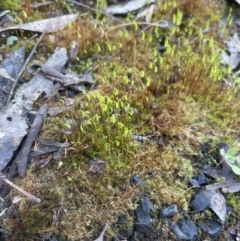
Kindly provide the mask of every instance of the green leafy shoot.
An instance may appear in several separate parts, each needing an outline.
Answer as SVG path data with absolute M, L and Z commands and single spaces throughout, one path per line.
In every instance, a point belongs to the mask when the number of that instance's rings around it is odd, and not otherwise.
M 240 175 L 240 158 L 239 154 L 237 157 L 236 152 L 237 151 L 233 148 L 229 148 L 227 152 L 222 148 L 221 150 L 220 148 L 220 153 L 223 157 L 223 158 L 228 164 L 232 169 L 232 170 L 236 175 Z
M 10 36 L 7 40 L 7 46 L 11 46 L 10 47 L 14 45 L 18 40 L 18 37 L 14 36 Z

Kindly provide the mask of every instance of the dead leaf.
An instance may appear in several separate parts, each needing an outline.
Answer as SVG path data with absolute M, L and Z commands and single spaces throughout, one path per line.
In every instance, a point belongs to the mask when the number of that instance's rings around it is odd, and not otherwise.
M 240 63 L 240 39 L 237 32 L 235 32 L 233 36 L 230 40 L 226 41 L 227 46 L 228 50 L 230 53 L 230 55 L 229 55 L 225 53 L 222 54 L 222 57 L 225 63 L 231 67 L 232 69 L 236 69 L 237 67 Z
M 62 167 L 63 163 L 64 162 L 60 161 L 58 163 L 57 170 L 58 170 Z
M 33 8 L 39 8 L 45 6 L 51 5 L 53 2 L 51 1 L 43 1 L 45 2 L 31 4 L 30 7 Z
M 103 241 L 103 237 L 105 232 L 109 225 L 107 224 L 109 223 L 106 223 L 99 237 L 93 241 Z
M 26 45 L 24 45 L 24 46 L 18 49 L 12 53 L 5 59 L 4 60 L 1 65 L 1 68 L 4 68 L 8 74 L 11 78 L 15 79 L 20 71 L 24 63 L 25 59 L 25 55 Z
M 63 143 L 59 142 L 55 142 L 42 139 L 38 139 L 39 142 L 43 145 L 47 146 L 51 146 L 65 148 L 69 147 L 71 145 L 67 142 Z
M 67 107 L 50 107 L 48 111 L 48 114 L 52 116 L 54 116 L 60 113 L 64 113 L 70 110 L 72 108 L 69 106 L 65 106 Z
M 41 71 L 45 74 L 54 78 L 55 77 L 63 80 L 66 77 L 59 71 L 58 71 L 51 67 L 46 64 L 39 64 L 40 68 L 41 66 Z
M 22 199 L 23 198 L 19 195 L 17 196 L 15 196 L 12 201 L 13 204 L 15 204 L 21 201 Z
M 0 13 L 0 18 L 9 13 L 10 13 L 10 10 L 5 10 L 1 12 Z
M 9 75 L 7 72 L 5 68 L 1 67 L 0 68 L 0 79 L 2 77 L 8 80 L 12 80 L 10 81 L 15 82 L 15 79 L 14 79 L 10 76 Z M 0 81 L 1 83 L 1 79 Z
M 46 146 L 42 147 L 32 151 L 29 155 L 29 159 L 33 159 L 33 158 L 45 155 L 50 153 L 54 153 L 58 151 L 59 149 L 59 147 L 49 146 Z
M 227 228 L 227 231 L 232 235 L 239 237 L 240 235 L 240 224 L 239 223 L 235 225 Z
M 223 143 L 219 143 L 218 146 L 218 153 L 219 151 L 218 158 L 217 162 L 218 161 L 220 165 L 220 169 L 218 169 L 214 168 L 210 165 L 205 166 L 202 171 L 209 176 L 210 176 L 215 179 L 223 178 L 224 177 L 226 181 L 229 181 L 234 179 L 235 175 L 232 169 L 224 158 L 221 154 L 220 151 L 223 147 L 226 153 L 230 147 L 227 144 Z
M 219 182 L 212 184 L 208 185 L 204 188 L 206 188 L 206 190 L 210 190 L 224 188 L 229 189 L 227 188 L 234 187 L 238 187 L 239 189 L 240 185 L 240 179 L 236 179 L 238 180 L 233 180 L 229 181 Z
M 16 94 L 15 97 L 19 98 L 24 98 L 25 100 L 25 104 L 28 104 L 27 103 L 31 105 L 37 100 L 42 93 L 46 93 L 46 96 L 51 97 L 54 91 L 54 87 L 52 81 L 46 78 L 42 73 L 38 73 L 29 83 L 25 84 L 22 85 L 22 86 Z M 46 65 L 47 65 L 54 69 L 58 71 L 60 71 L 62 67 L 66 64 L 67 60 L 67 50 L 64 48 L 59 48 L 61 49 L 56 49 L 56 50 L 52 57 L 47 61 Z
M 145 17 L 145 21 L 148 23 L 150 23 L 153 15 L 154 11 L 157 10 L 157 6 L 153 4 L 151 4 L 148 8 L 141 11 L 137 14 L 136 19 L 143 18 Z
M 88 171 L 88 172 L 99 173 L 103 173 L 105 166 L 106 163 L 97 158 L 95 158 L 89 163 L 91 163 L 90 167 Z
M 78 53 L 79 42 L 76 40 L 71 43 L 71 44 L 69 56 L 70 57 L 70 61 L 74 61 Z
M 46 158 L 40 160 L 37 164 L 38 165 L 40 169 L 45 168 L 51 160 L 53 155 L 52 154 L 50 155 Z
M 240 184 L 238 185 L 236 185 L 230 186 L 226 188 L 222 188 L 222 192 L 225 193 L 232 193 L 239 192 L 240 190 Z
M 39 32 L 44 33 L 42 32 L 48 33 L 52 33 L 57 32 L 65 28 L 70 23 L 76 20 L 78 16 L 78 14 L 68 14 L 70 15 L 65 15 L 58 17 L 46 19 L 38 21 L 31 22 L 5 28 L 1 29 L 0 28 L 0 32 L 6 31 L 7 30 L 18 29 L 27 30 L 25 31 Z
M 0 17 L 0 27 L 6 27 L 13 26 L 14 24 L 13 18 L 7 13 L 11 12 L 8 10 L 1 12 Z
M 202 171 L 207 175 L 215 179 L 225 178 L 226 181 L 234 180 L 233 179 L 235 176 L 231 168 L 226 162 L 222 163 L 221 169 L 218 169 L 218 170 L 214 168 L 210 165 L 205 166 Z
M 92 74 L 92 72 L 90 71 L 87 72 L 83 75 L 77 75 L 76 73 L 69 71 L 68 71 L 65 76 L 64 83 L 65 81 L 64 86 L 74 85 L 83 84 L 94 84 L 94 80 Z
M 118 5 L 106 8 L 105 11 L 108 14 L 113 14 L 111 15 L 118 14 L 126 14 L 130 12 L 135 11 L 143 7 L 148 4 L 150 4 L 155 2 L 155 0 L 131 0 L 133 1 L 128 1 L 128 2 L 122 5 Z
M 10 111 L 6 112 L 0 116 L 0 154 L 1 152 L 0 159 L 0 171 L 4 169 L 7 165 L 11 159 L 13 155 L 13 152 L 17 149 L 21 142 L 23 137 L 27 134 L 28 125 L 27 125 L 26 121 L 26 117 L 22 117 L 21 115 L 15 115 L 14 110 Z M 18 113 L 22 111 L 18 110 Z
M 71 98 L 66 98 L 64 104 L 64 106 L 59 106 L 49 107 L 48 112 L 48 114 L 52 116 L 57 115 L 57 114 L 66 112 L 70 110 L 72 105 L 75 103 L 75 99 Z
M 220 220 L 224 222 L 226 218 L 227 212 L 226 202 L 225 198 L 221 193 L 219 190 L 202 190 L 203 194 L 208 198 L 210 203 L 209 206 L 215 213 L 220 219 Z
M 5 208 L 0 214 L 1 217 L 8 209 L 9 208 Z
M 27 124 L 26 115 L 22 114 L 25 112 L 24 105 L 28 105 L 32 106 L 42 93 L 46 93 L 48 97 L 51 96 L 54 90 L 53 84 L 50 80 L 46 78 L 39 72 L 30 82 L 22 85 L 16 93 L 14 99 L 9 105 L 5 112 L 0 115 L 0 171 L 4 169 L 12 158 L 14 152 L 20 144 L 23 138 L 27 133 L 28 126 Z M 52 57 L 47 61 L 48 65 L 57 70 L 60 70 L 65 64 L 67 60 L 67 52 L 65 48 L 60 49 L 56 50 Z

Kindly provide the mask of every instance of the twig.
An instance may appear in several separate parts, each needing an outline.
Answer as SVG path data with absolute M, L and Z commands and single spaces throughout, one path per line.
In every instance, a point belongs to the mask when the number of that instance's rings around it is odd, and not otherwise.
M 147 25 L 147 27 L 143 28 L 140 33 L 145 31 L 147 28 L 157 26 L 155 27 L 164 28 L 168 28 L 169 26 L 168 22 L 164 20 L 160 20 L 162 21 L 159 21 L 152 23 L 137 21 L 128 23 L 124 23 L 120 25 L 112 26 L 111 26 L 107 28 L 106 27 L 107 32 L 109 32 L 113 30 L 116 30 L 118 28 L 126 27 L 134 25 Z
M 40 201 L 42 200 L 29 193 L 25 191 L 21 188 L 13 183 L 5 177 L 5 176 L 1 171 L 0 173 L 0 179 L 1 177 L 3 181 L 8 184 L 12 187 L 14 188 L 27 197 L 32 200 L 38 203 L 42 202 Z
M 95 8 L 89 6 L 83 3 L 77 2 L 73 0 L 66 0 L 66 2 L 70 2 L 75 4 L 79 6 L 81 6 L 90 10 L 94 12 L 100 12 L 100 13 L 109 17 L 116 21 L 116 22 L 123 23 L 122 21 L 115 17 L 103 11 L 101 11 Z
M 32 50 L 24 64 L 21 70 L 18 74 L 12 87 L 9 95 L 8 98 L 6 106 L 6 109 L 9 104 L 13 96 L 13 94 L 19 79 L 24 71 L 33 54 L 34 54 L 37 47 L 40 42 L 44 36 L 45 32 L 43 32 L 35 45 Z M 36 37 L 37 35 L 37 34 L 33 36 L 29 41 Z

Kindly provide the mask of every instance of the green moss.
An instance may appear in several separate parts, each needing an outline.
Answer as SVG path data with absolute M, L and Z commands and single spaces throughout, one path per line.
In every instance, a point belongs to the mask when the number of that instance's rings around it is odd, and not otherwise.
M 38 193 L 37 194 L 41 199 L 41 203 L 37 204 L 30 200 L 26 199 L 21 200 L 15 207 L 16 211 L 17 209 L 18 218 L 11 217 L 5 220 L 4 221 L 4 225 L 7 229 L 12 231 L 7 236 L 12 240 L 21 240 L 28 241 L 33 240 L 33 235 L 43 234 L 50 231 L 54 231 L 56 227 L 52 226 L 54 221 L 53 217 L 54 209 L 56 213 L 60 210 L 60 206 L 59 202 L 60 200 L 60 196 L 55 187 L 52 189 L 49 184 L 39 185 L 37 187 L 35 183 L 33 186 L 32 182 L 28 182 L 28 186 L 32 188 L 32 194 L 34 189 L 37 189 Z
M 231 89 L 227 89 L 222 83 L 223 78 L 231 78 L 228 69 L 222 66 L 220 52 L 223 45 L 214 34 L 203 34 L 202 30 L 216 23 L 223 10 L 215 1 L 192 1 L 187 4 L 177 1 L 165 1 L 156 14 L 161 19 L 173 18 L 173 26 L 169 29 L 151 26 L 144 32 L 140 33 L 135 30 L 142 26 L 135 24 L 97 28 L 89 21 L 80 19 L 61 32 L 54 35 L 55 42 L 46 47 L 50 50 L 56 46 L 70 47 L 70 43 L 76 39 L 80 41 L 78 57 L 76 70 L 83 72 L 92 67 L 96 83 L 90 92 L 85 92 L 75 98 L 76 102 L 68 113 L 46 118 L 41 138 L 68 142 L 71 146 L 65 149 L 63 164 L 58 170 L 55 163 L 46 169 L 50 171 L 41 170 L 41 175 L 34 178 L 33 185 L 38 191 L 42 189 L 38 185 L 42 178 L 49 179 L 50 172 L 56 174 L 51 178 L 54 184 L 51 192 L 42 194 L 45 199 L 42 206 L 51 213 L 54 209 L 51 196 L 57 195 L 69 209 L 61 218 L 60 228 L 71 240 L 83 240 L 91 233 L 89 238 L 93 240 L 98 234 L 97 230 L 89 232 L 107 222 L 111 224 L 107 237 L 114 236 L 120 229 L 115 223 L 119 215 L 124 213 L 127 217 L 126 227 L 130 227 L 134 224 L 133 216 L 140 193 L 149 193 L 154 203 L 155 211 L 169 204 L 176 203 L 180 209 L 186 211 L 193 191 L 187 187 L 187 181 L 196 171 L 189 161 L 183 158 L 184 154 L 198 156 L 200 144 L 207 139 L 232 141 L 237 138 L 232 129 L 239 125 L 239 109 L 237 95 Z M 22 212 L 20 222 L 28 234 L 40 233 L 50 225 L 48 212 L 43 211 L 41 206 L 37 207 L 24 203 L 21 210 L 31 207 L 26 213 Z M 146 182 L 145 186 L 130 186 L 129 179 L 136 174 Z M 66 121 L 69 119 L 76 121 L 78 127 L 70 134 L 66 132 Z M 94 157 L 104 165 L 100 172 L 94 172 L 91 165 Z M 141 135 L 150 138 L 145 142 L 139 142 L 132 139 L 132 135 Z M 159 41 L 165 39 L 165 51 L 162 55 L 158 50 Z M 35 228 L 36 222 L 31 220 L 34 214 L 40 222 L 40 228 Z M 32 169 L 30 173 L 35 176 L 38 170 Z M 229 203 L 236 204 L 237 200 L 229 199 Z M 157 211 L 152 215 L 157 218 Z M 191 13 L 192 18 L 185 17 Z M 60 106 L 65 104 L 61 101 Z
M 21 9 L 21 7 L 22 1 L 20 0 L 0 0 L 1 11 L 7 10 L 16 11 Z

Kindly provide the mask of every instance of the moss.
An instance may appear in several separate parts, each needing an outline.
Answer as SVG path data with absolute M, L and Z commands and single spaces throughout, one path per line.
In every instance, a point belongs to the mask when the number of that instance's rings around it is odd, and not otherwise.
M 53 217 L 55 209 L 55 215 L 60 209 L 60 196 L 57 190 L 56 185 L 53 189 L 49 183 L 34 183 L 31 179 L 28 179 L 27 184 L 29 189 L 28 191 L 40 197 L 41 197 L 41 203 L 37 204 L 30 200 L 23 198 L 18 204 L 14 205 L 17 212 L 17 218 L 11 217 L 11 210 L 10 213 L 10 217 L 4 220 L 4 226 L 10 231 L 8 235 L 9 239 L 14 240 L 33 240 L 33 235 L 41 235 L 47 232 L 52 232 L 56 229 L 53 225 L 54 221 Z M 13 197 L 14 193 L 15 192 L 11 193 L 11 197 Z M 26 188 L 25 179 L 23 183 Z M 41 178 L 37 178 L 39 182 Z M 32 174 L 28 175 L 31 176 Z
M 22 1 L 20 0 L 2 0 L 0 1 L 1 11 L 7 10 L 16 11 L 21 9 L 21 7 Z
M 155 17 L 174 19 L 172 29 L 164 29 L 151 26 L 144 32 L 140 33 L 131 25 L 112 26 L 97 28 L 90 20 L 80 19 L 62 31 L 53 35 L 55 42 L 50 44 L 45 40 L 49 51 L 57 46 L 69 47 L 73 40 L 80 41 L 75 70 L 82 73 L 92 67 L 96 83 L 90 92 L 85 92 L 75 98 L 76 102 L 68 113 L 46 118 L 41 138 L 70 142 L 70 147 L 65 149 L 63 164 L 59 170 L 56 162 L 45 169 L 32 168 L 28 174 L 33 177 L 31 182 L 32 190 L 44 197 L 43 206 L 37 207 L 26 202 L 21 203 L 21 217 L 16 222 L 30 236 L 45 232 L 51 226 L 50 217 L 55 209 L 53 197 L 59 199 L 66 211 L 62 215 L 59 230 L 73 240 L 92 240 L 99 235 L 98 229 L 108 221 L 111 225 L 106 235 L 110 240 L 120 229 L 116 222 L 119 215 L 126 214 L 127 218 L 126 227 L 130 227 L 135 223 L 133 218 L 139 195 L 144 192 L 149 193 L 154 203 L 155 211 L 152 217 L 157 218 L 157 210 L 170 204 L 176 203 L 180 210 L 186 211 L 193 191 L 188 189 L 187 180 L 197 171 L 183 155 L 199 155 L 200 144 L 207 139 L 233 141 L 237 134 L 234 130 L 238 124 L 239 109 L 237 95 L 222 84 L 222 79 L 230 77 L 228 68 L 222 67 L 220 54 L 223 43 L 213 34 L 202 34 L 202 29 L 215 25 L 223 11 L 222 5 L 214 1 L 198 0 L 184 3 L 177 1 L 167 1 L 160 7 Z M 77 129 L 71 134 L 66 134 L 66 119 L 71 119 L 77 122 Z M 145 186 L 131 186 L 129 180 L 134 175 L 138 175 L 146 182 Z M 100 172 L 94 172 L 91 165 L 94 157 L 104 163 Z M 132 135 L 141 135 L 150 138 L 145 142 L 139 142 L 132 139 Z M 165 39 L 165 50 L 163 54 L 158 52 L 159 41 Z M 45 191 L 47 186 L 38 185 L 45 180 L 52 180 L 49 193 Z M 154 223 L 154 227 L 165 226 L 164 222 Z M 22 187 L 28 183 L 24 180 L 17 180 Z M 59 103 L 61 107 L 65 103 L 60 99 Z M 36 220 L 31 220 L 34 214 Z M 14 227 L 9 224 L 10 230 Z M 34 227 L 39 222 L 39 227 Z M 55 203 L 59 208 L 59 203 Z
M 228 226 L 232 226 L 237 224 L 235 223 L 238 223 L 240 213 L 239 204 L 238 206 L 240 199 L 240 198 L 238 194 L 236 193 L 228 193 L 226 196 L 226 200 L 227 204 L 231 209 L 232 207 L 232 213 L 230 214 L 230 218 L 228 220 Z

